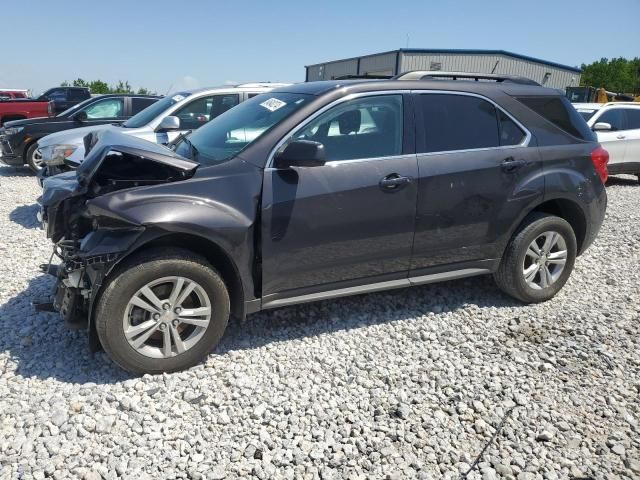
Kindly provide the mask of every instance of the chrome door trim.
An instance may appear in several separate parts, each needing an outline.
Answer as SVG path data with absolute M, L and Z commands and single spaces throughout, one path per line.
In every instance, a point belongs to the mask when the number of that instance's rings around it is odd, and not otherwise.
M 319 116 L 331 108 L 337 105 L 356 98 L 372 96 L 407 94 L 411 92 L 410 90 L 403 89 L 405 90 L 389 90 L 353 93 L 337 99 L 321 108 L 309 116 L 293 128 L 289 130 L 270 152 L 265 169 L 276 169 L 272 166 L 275 153 L 280 149 L 282 145 L 288 141 L 295 132 L 307 125 Z M 344 161 L 338 160 L 326 162 L 327 164 L 332 163 L 352 161 L 353 160 L 346 160 Z M 375 159 L 384 158 L 391 158 L 389 157 L 374 157 Z M 370 159 L 356 159 L 362 161 Z
M 409 93 L 418 95 L 421 94 L 442 94 L 466 96 L 479 98 L 490 103 L 498 110 L 504 114 L 516 124 L 521 130 L 525 132 L 525 137 L 519 144 L 491 147 L 454 150 L 448 150 L 432 152 L 416 152 L 417 156 L 432 155 L 438 155 L 454 153 L 460 153 L 482 151 L 487 151 L 499 149 L 508 149 L 528 147 L 532 137 L 531 132 L 519 121 L 503 108 L 491 99 L 482 95 L 476 93 L 455 91 L 433 90 L 413 90 Z
M 362 285 L 297 296 L 282 298 L 271 300 L 263 298 L 262 301 L 261 309 L 268 309 L 329 299 L 337 298 L 354 295 L 388 290 L 443 281 L 450 280 L 491 273 L 490 269 L 478 268 L 463 269 L 395 280 Z
M 433 152 L 418 152 L 409 155 L 413 155 L 422 156 L 472 152 L 489 151 L 499 149 L 510 149 L 528 147 L 533 135 L 523 124 L 507 111 L 490 98 L 476 93 L 453 90 L 408 90 L 405 89 L 401 90 L 388 90 L 354 93 L 333 101 L 315 112 L 293 128 L 289 130 L 270 152 L 265 169 L 275 169 L 272 165 L 274 156 L 278 149 L 289 140 L 294 133 L 308 124 L 320 115 L 336 105 L 356 98 L 372 96 L 399 94 L 444 94 L 476 97 L 488 102 L 514 122 L 517 126 L 525 132 L 525 137 L 521 143 L 516 145 L 501 146 L 480 148 L 456 150 L 449 150 Z M 377 160 L 400 157 L 405 155 L 399 155 L 390 157 L 378 157 L 349 160 L 336 160 L 327 162 L 327 164 L 343 163 L 346 162 Z

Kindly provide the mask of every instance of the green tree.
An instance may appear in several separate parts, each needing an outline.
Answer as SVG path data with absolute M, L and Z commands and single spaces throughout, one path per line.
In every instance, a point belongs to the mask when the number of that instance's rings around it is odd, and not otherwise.
M 640 93 L 640 58 L 637 57 L 630 60 L 621 57 L 611 59 L 603 58 L 590 64 L 583 64 L 581 67 L 583 71 L 581 79 L 581 84 L 587 86 L 592 86 L 598 88 L 604 88 L 609 91 L 620 93 L 631 93 L 636 94 Z
M 111 89 L 107 83 L 100 80 L 94 80 L 90 82 L 89 86 L 91 93 L 96 94 L 103 94 L 110 93 Z
M 134 89 L 131 86 L 128 81 L 120 81 L 114 86 L 110 85 L 105 82 L 100 80 L 86 81 L 82 78 L 78 78 L 71 83 L 64 81 L 59 86 L 72 86 L 85 87 L 89 88 L 92 94 L 124 93 L 129 94 L 135 93 Z M 145 87 L 139 87 L 137 94 L 148 94 L 152 95 L 155 94 Z
M 116 86 L 113 88 L 111 93 L 134 93 L 128 81 L 123 82 L 122 80 L 119 80 Z

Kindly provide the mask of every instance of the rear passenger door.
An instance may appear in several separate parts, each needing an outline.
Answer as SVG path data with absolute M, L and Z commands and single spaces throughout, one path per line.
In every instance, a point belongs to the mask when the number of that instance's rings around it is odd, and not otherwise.
M 592 124 L 601 123 L 607 123 L 611 125 L 611 130 L 607 131 L 595 131 L 599 143 L 606 149 L 610 157 L 610 164 L 626 162 L 626 153 L 628 145 L 626 139 L 627 121 L 625 109 L 614 107 L 606 109 L 604 112 L 597 114 Z
M 470 262 L 477 267 L 486 260 L 498 258 L 510 227 L 521 212 L 536 196 L 542 197 L 544 189 L 543 180 L 534 180 L 541 169 L 537 148 L 529 147 L 530 134 L 511 117 L 486 98 L 474 94 L 450 92 L 424 93 L 415 92 L 418 164 L 419 176 L 416 229 L 410 276 L 430 273 L 429 268 L 458 263 L 459 269 L 467 268 Z
M 627 148 L 625 154 L 625 162 L 636 163 L 639 171 L 640 171 L 640 107 L 634 108 L 626 108 L 627 125 L 627 129 L 624 133 L 627 144 Z

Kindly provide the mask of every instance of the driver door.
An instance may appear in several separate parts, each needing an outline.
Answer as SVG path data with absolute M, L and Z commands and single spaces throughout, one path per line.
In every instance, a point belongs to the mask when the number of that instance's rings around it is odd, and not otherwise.
M 312 140 L 324 144 L 327 160 L 324 165 L 310 167 L 266 168 L 264 176 L 262 218 L 262 278 L 263 306 L 274 300 L 355 286 L 402 279 L 407 277 L 412 249 L 416 208 L 418 171 L 415 150 L 413 116 L 409 114 L 406 95 L 390 92 L 342 101 L 297 129 L 291 138 Z M 402 177 L 403 182 L 388 182 Z

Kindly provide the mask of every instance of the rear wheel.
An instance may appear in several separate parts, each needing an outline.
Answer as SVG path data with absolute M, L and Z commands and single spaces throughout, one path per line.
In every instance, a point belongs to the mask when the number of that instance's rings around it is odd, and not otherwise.
M 553 297 L 564 286 L 570 275 L 575 262 L 577 247 L 575 235 L 570 224 L 560 217 L 535 212 L 527 217 L 508 245 L 498 270 L 494 275 L 496 282 L 501 289 L 510 295 L 526 303 L 533 303 L 545 301 Z
M 156 251 L 141 255 L 122 266 L 109 282 L 100 297 L 96 308 L 95 319 L 98 336 L 104 349 L 115 362 L 125 369 L 134 373 L 157 373 L 181 370 L 192 366 L 204 359 L 221 338 L 228 322 L 230 309 L 229 295 L 222 278 L 203 258 L 183 250 L 175 250 L 168 252 Z
M 33 143 L 28 149 L 26 155 L 27 163 L 33 172 L 37 173 L 39 172 L 45 167 L 44 162 L 41 153 L 39 152 L 37 143 Z

